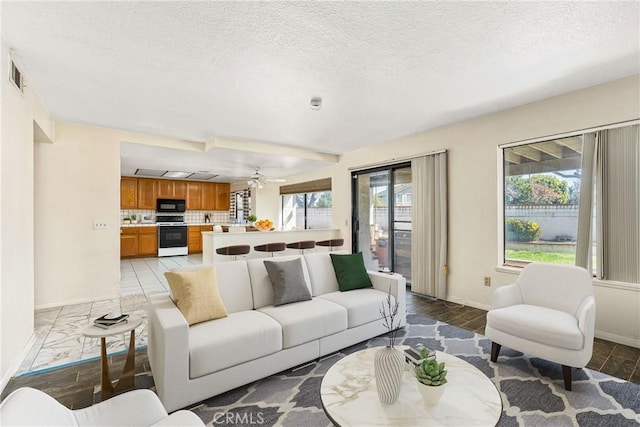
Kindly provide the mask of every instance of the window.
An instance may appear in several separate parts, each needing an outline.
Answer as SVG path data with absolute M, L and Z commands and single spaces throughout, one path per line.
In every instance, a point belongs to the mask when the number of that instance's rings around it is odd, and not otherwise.
M 504 258 L 507 263 L 517 263 L 538 261 L 552 263 L 575 264 L 576 243 L 580 184 L 582 141 L 580 136 L 572 137 L 515 146 L 503 149 L 504 169 Z
M 632 283 L 640 282 L 640 157 L 640 126 L 636 124 L 590 131 L 577 135 L 537 142 L 512 145 L 503 148 L 504 262 L 508 264 L 516 265 L 534 261 L 578 265 L 591 269 L 597 278 Z
M 291 194 L 282 195 L 282 207 L 283 229 L 289 230 L 294 229 L 328 229 L 332 227 L 332 191 L 326 191 L 324 192 L 318 192 Z
M 281 186 L 280 191 L 282 206 L 282 230 L 303 229 L 325 229 L 332 228 L 332 182 L 331 177 L 317 180 Z

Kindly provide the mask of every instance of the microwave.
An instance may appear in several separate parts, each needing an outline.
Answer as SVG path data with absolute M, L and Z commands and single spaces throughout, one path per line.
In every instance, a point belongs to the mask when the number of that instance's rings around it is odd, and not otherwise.
M 162 212 L 160 213 L 170 212 L 168 213 L 177 212 L 181 212 L 179 213 L 185 212 L 185 199 L 157 199 L 156 206 L 156 212 Z

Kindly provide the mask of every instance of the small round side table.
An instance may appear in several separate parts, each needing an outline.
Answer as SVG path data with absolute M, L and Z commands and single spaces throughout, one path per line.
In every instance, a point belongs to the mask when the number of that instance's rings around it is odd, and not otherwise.
M 127 390 L 133 389 L 135 385 L 135 329 L 142 323 L 142 319 L 138 316 L 130 316 L 125 323 L 111 327 L 107 329 L 98 327 L 92 324 L 87 326 L 82 329 L 82 334 L 87 337 L 96 338 L 100 338 L 101 342 L 101 398 L 103 401 L 111 397 L 116 393 Z M 130 331 L 130 341 L 126 361 L 123 370 L 115 387 L 113 386 L 109 369 L 106 347 L 106 337 L 128 332 Z

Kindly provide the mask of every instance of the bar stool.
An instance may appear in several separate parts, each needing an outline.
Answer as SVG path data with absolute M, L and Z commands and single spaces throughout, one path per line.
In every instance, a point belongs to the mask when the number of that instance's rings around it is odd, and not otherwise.
M 233 256 L 233 260 L 236 260 L 238 255 L 245 255 L 249 253 L 251 249 L 250 245 L 234 245 L 232 246 L 222 247 L 216 249 L 216 253 L 220 255 Z
M 254 250 L 258 252 L 269 252 L 271 255 L 272 258 L 274 256 L 274 252 L 280 252 L 285 250 L 286 246 L 285 242 L 273 242 L 271 243 L 270 243 L 254 246 Z
M 286 248 L 293 249 L 298 249 L 300 252 L 300 254 L 303 254 L 305 249 L 313 249 L 315 246 L 315 241 L 311 240 L 312 241 L 302 241 L 294 242 L 286 244 Z
M 344 242 L 344 239 L 328 239 L 330 240 L 325 240 L 316 242 L 317 247 L 318 246 L 329 247 L 331 252 L 332 250 L 333 252 L 333 248 L 343 246 Z

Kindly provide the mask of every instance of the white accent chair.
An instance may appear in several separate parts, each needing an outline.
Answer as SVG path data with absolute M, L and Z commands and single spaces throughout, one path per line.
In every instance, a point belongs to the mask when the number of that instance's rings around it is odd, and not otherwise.
M 156 426 L 205 426 L 199 417 L 192 412 L 181 410 L 168 415 L 158 396 L 150 390 L 144 389 L 135 390 L 121 394 L 87 408 L 76 410 L 69 409 L 44 392 L 30 387 L 24 387 L 16 390 L 4 399 L 0 405 L 0 425 L 5 426 Z
M 487 314 L 485 336 L 492 340 L 491 361 L 496 362 L 502 345 L 562 365 L 565 389 L 571 391 L 572 367 L 583 368 L 591 360 L 593 347 L 596 309 L 591 274 L 581 267 L 536 263 L 532 263 L 525 267 L 514 284 L 501 287 L 494 292 L 491 308 Z

